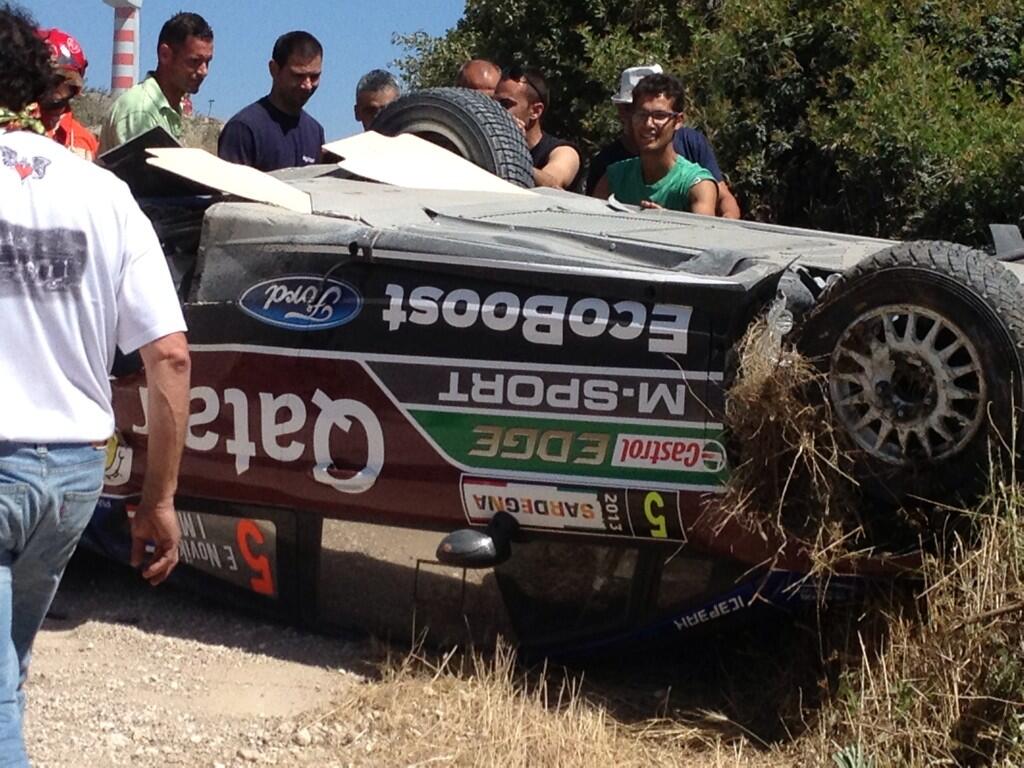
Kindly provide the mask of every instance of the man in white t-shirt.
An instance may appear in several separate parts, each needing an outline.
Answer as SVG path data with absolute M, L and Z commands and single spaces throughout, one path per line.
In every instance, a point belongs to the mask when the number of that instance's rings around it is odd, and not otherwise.
M 188 412 L 190 365 L 183 317 L 155 231 L 121 181 L 40 134 L 42 127 L 30 107 L 46 90 L 52 77 L 49 52 L 35 34 L 36 24 L 21 11 L 0 5 L 0 404 L 0 656 L 0 765 L 28 766 L 21 730 L 24 685 L 31 646 L 73 550 L 92 513 L 103 483 L 104 444 L 114 429 L 109 373 L 115 349 L 141 352 L 147 380 L 149 433 L 146 472 L 140 504 L 132 522 L 132 561 L 153 585 L 165 580 L 177 563 L 180 535 L 173 501 Z

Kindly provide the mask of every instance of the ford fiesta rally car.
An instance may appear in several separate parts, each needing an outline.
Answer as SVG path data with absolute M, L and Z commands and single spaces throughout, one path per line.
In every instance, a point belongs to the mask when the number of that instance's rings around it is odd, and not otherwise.
M 152 136 L 105 159 L 133 188 L 164 244 L 185 311 L 193 360 L 192 404 L 177 500 L 183 531 L 181 577 L 289 619 L 322 626 L 324 590 L 346 590 L 347 570 L 324 565 L 325 521 L 353 521 L 425 532 L 445 566 L 492 569 L 512 630 L 523 645 L 549 651 L 581 650 L 649 636 L 672 636 L 768 605 L 849 594 L 864 577 L 892 575 L 894 559 L 868 556 L 839 569 L 826 586 L 805 578 L 812 567 L 805 551 L 752 533 L 705 504 L 728 480 L 732 448 L 723 427 L 731 351 L 754 318 L 778 300 L 797 316 L 802 349 L 822 363 L 835 420 L 857 455 L 858 474 L 876 499 L 949 498 L 982 473 L 993 437 L 1011 445 L 1015 406 L 1022 397 L 1020 249 L 1009 232 L 1001 262 L 979 251 L 947 243 L 906 243 L 640 209 L 562 192 L 454 181 L 465 169 L 437 170 L 437 144 L 507 179 L 527 184 L 522 147 L 499 107 L 465 92 L 445 90 L 407 96 L 382 115 L 381 132 L 421 138 L 426 178 L 396 179 L 375 134 L 329 147 L 343 162 L 231 181 L 227 170 L 170 151 L 142 168 Z M 137 496 L 146 459 L 147 393 L 141 372 L 118 375 L 114 398 L 118 433 L 108 452 L 106 490 L 85 541 L 116 559 L 128 560 L 126 516 Z

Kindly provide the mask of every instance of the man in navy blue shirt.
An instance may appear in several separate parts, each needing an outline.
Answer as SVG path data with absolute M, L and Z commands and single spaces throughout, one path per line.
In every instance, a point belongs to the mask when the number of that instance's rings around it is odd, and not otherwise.
M 609 166 L 617 162 L 637 156 L 636 144 L 632 136 L 632 125 L 630 116 L 633 88 L 644 77 L 651 74 L 662 74 L 662 68 L 656 64 L 650 66 L 632 67 L 622 73 L 619 92 L 611 99 L 616 105 L 623 128 L 621 135 L 592 158 L 587 174 L 585 190 L 588 195 L 593 195 L 597 183 L 605 174 Z M 680 156 L 703 167 L 710 172 L 718 184 L 718 199 L 717 216 L 738 219 L 741 215 L 739 205 L 725 181 L 710 143 L 703 133 L 686 125 L 677 130 L 673 140 L 674 151 Z
M 323 127 L 302 109 L 319 86 L 322 68 L 323 50 L 318 40 L 308 32 L 294 31 L 283 35 L 276 41 L 269 66 L 272 82 L 270 94 L 243 109 L 228 121 L 219 137 L 217 154 L 223 159 L 268 171 L 317 163 L 320 159 L 325 138 Z

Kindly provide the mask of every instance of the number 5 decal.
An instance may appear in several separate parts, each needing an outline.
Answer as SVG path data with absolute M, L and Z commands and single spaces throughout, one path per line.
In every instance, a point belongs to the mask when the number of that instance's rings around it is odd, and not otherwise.
M 655 512 L 655 508 L 659 509 L 663 509 L 665 505 L 664 501 L 660 493 L 656 492 L 650 492 L 645 496 L 644 503 L 644 513 L 647 520 L 651 526 L 651 536 L 655 538 L 668 538 L 666 518 L 664 514 L 659 514 Z
M 268 557 L 264 555 L 255 555 L 252 551 L 251 542 L 261 546 L 264 542 L 264 536 L 253 520 L 244 519 L 239 521 L 236 527 L 236 538 L 242 557 L 248 565 L 257 575 L 250 579 L 250 587 L 256 593 L 273 596 L 275 592 L 273 578 Z

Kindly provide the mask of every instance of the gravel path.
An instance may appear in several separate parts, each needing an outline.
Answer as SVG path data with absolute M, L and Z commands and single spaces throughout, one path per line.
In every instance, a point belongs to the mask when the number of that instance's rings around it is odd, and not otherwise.
M 48 620 L 38 638 L 31 669 L 26 734 L 30 755 L 38 768 L 73 766 L 161 766 L 342 765 L 331 758 L 350 738 L 343 725 L 323 725 L 333 695 L 372 674 L 379 653 L 365 641 L 323 637 L 263 622 L 166 586 L 153 590 L 125 569 L 88 557 L 77 557 L 69 569 Z

